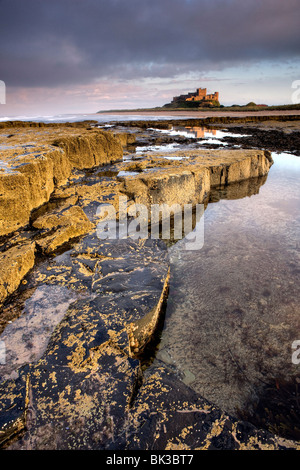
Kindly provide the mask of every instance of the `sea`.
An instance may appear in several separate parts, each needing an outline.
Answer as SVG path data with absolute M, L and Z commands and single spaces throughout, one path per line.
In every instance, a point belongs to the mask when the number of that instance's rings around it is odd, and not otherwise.
M 133 113 L 126 114 L 120 113 L 121 114 L 101 113 L 96 113 L 94 114 L 69 114 L 47 115 L 40 115 L 28 116 L 24 115 L 12 116 L 8 116 L 0 117 L 0 122 L 9 121 L 27 121 L 38 122 L 53 123 L 76 122 L 88 120 L 92 120 L 97 121 L 101 124 L 118 121 L 145 120 L 160 120 L 177 119 L 181 119 L 185 117 L 184 115 L 172 116 L 168 113 L 164 115 L 165 114 L 147 113 L 144 114 L 140 113 L 135 114 Z M 187 113 L 186 118 L 191 117 Z

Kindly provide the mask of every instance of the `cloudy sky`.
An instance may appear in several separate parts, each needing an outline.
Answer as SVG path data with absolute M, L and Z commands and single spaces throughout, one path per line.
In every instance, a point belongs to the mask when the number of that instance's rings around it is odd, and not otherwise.
M 245 104 L 250 101 L 269 104 L 286 104 L 292 102 L 292 83 L 300 78 L 300 0 L 0 0 L 0 79 L 6 85 L 6 104 L 0 104 L 0 116 L 29 115 L 46 115 L 68 113 L 92 113 L 101 110 L 162 106 L 176 95 L 204 87 L 210 92 L 219 91 L 221 104 Z

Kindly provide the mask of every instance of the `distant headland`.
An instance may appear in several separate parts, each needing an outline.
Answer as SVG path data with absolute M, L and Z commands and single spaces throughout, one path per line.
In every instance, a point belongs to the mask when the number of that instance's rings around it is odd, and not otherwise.
M 257 104 L 253 101 L 251 101 L 244 105 L 234 104 L 226 106 L 220 103 L 220 92 L 216 91 L 208 94 L 206 88 L 197 88 L 196 91 L 185 94 L 174 96 L 171 102 L 164 104 L 163 106 L 150 108 L 126 109 L 121 109 L 101 110 L 96 113 L 127 112 L 148 112 L 173 111 L 228 111 L 232 112 L 243 111 L 249 112 L 254 111 L 285 111 L 300 110 L 300 103 L 296 104 L 275 105 Z

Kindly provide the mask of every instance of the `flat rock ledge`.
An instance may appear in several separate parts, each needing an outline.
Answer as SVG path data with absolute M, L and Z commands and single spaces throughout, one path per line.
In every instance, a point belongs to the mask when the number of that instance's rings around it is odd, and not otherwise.
M 147 204 L 148 208 L 151 204 L 177 204 L 181 205 L 203 203 L 213 188 L 224 186 L 267 175 L 273 162 L 270 152 L 257 150 L 212 150 L 200 149 L 202 150 L 166 152 L 162 155 L 158 153 L 147 155 L 142 160 L 130 164 L 127 168 L 128 175 L 125 170 L 119 179 L 124 180 L 124 192 L 134 198 L 135 203 Z
M 4 372 L 0 382 L 0 444 L 7 450 L 70 449 L 153 450 L 256 449 L 300 449 L 299 444 L 258 429 L 246 422 L 237 421 L 201 397 L 184 384 L 177 372 L 164 363 L 152 367 L 147 354 L 149 343 L 156 336 L 168 293 L 170 267 L 167 247 L 162 240 L 135 240 L 131 239 L 99 240 L 95 228 L 97 221 L 95 206 L 108 200 L 118 208 L 117 198 L 122 195 L 147 205 L 154 203 L 181 204 L 203 202 L 213 187 L 267 175 L 273 160 L 267 151 L 196 152 L 174 162 L 159 156 L 149 156 L 138 162 L 118 162 L 122 156 L 122 145 L 128 141 L 93 129 L 68 130 L 67 135 L 58 126 L 54 135 L 47 129 L 40 134 L 33 132 L 30 138 L 37 138 L 32 152 L 27 149 L 25 156 L 9 147 L 0 177 L 1 193 L 2 236 L 26 225 L 33 209 L 39 207 L 53 195 L 64 202 L 54 210 L 40 214 L 32 220 L 33 229 L 38 231 L 35 238 L 16 233 L 0 256 L 0 302 L 10 295 L 28 272 L 35 282 L 47 286 L 67 286 L 81 295 L 69 305 L 66 313 L 51 335 L 46 349 L 39 358 L 20 367 L 7 378 Z M 94 167 L 113 162 L 118 172 L 124 170 L 125 176 L 117 176 L 111 181 L 85 184 L 80 178 L 76 185 L 65 184 L 74 170 Z M 47 256 L 74 236 L 80 239 L 60 256 L 53 257 L 50 265 L 35 266 L 35 256 L 38 251 Z M 9 145 L 24 145 L 24 134 L 20 132 Z M 24 197 L 24 212 L 18 207 Z M 37 144 L 42 146 L 37 153 Z
M 56 188 L 66 184 L 73 168 L 91 168 L 101 165 L 105 165 L 122 160 L 123 156 L 123 148 L 120 140 L 111 133 L 96 129 L 88 130 L 84 128 L 77 129 L 72 127 L 62 126 L 38 131 L 30 128 L 10 129 L 13 133 L 1 138 L 0 145 L 1 154 L 0 167 L 0 236 L 9 234 L 28 224 L 31 212 L 49 200 L 51 195 Z
M 45 282 L 64 286 L 71 278 L 73 284 L 86 290 L 86 295 L 71 304 L 66 314 L 52 335 L 45 352 L 38 361 L 23 366 L 19 369 L 17 378 L 2 381 L 0 385 L 0 437 L 3 448 L 10 450 L 40 450 L 84 449 L 115 450 L 244 449 L 297 449 L 297 444 L 272 435 L 245 422 L 237 421 L 198 395 L 182 382 L 178 374 L 165 364 L 149 366 L 143 371 L 144 355 L 147 342 L 154 335 L 168 292 L 169 273 L 168 251 L 162 240 L 106 240 L 100 244 L 95 234 L 88 234 L 51 267 L 59 276 L 50 276 Z M 44 273 L 40 271 L 38 275 L 42 277 Z
M 42 131 L 30 128 L 10 129 L 15 134 L 5 134 L 0 143 L 3 148 L 0 165 L 0 235 L 12 238 L 12 234 L 16 234 L 15 238 L 0 255 L 0 270 L 3 274 L 0 278 L 0 305 L 19 286 L 22 279 L 32 267 L 32 260 L 37 253 L 50 254 L 70 240 L 84 235 L 95 228 L 97 224 L 96 209 L 101 204 L 110 202 L 114 207 L 118 216 L 120 196 L 127 196 L 130 203 L 144 204 L 148 209 L 154 204 L 177 204 L 181 208 L 186 204 L 204 203 L 213 188 L 220 186 L 266 176 L 273 162 L 269 152 L 254 150 L 199 150 L 162 154 L 147 154 L 135 161 L 123 161 L 123 147 L 132 142 L 132 134 L 107 132 L 100 129 L 62 126 L 56 126 Z M 94 182 L 82 182 L 81 172 L 108 166 L 114 170 L 116 176 L 108 181 L 102 181 L 100 172 Z M 31 258 L 19 256 L 18 250 L 28 251 L 28 239 L 18 235 L 19 231 L 31 224 L 31 229 L 38 231 L 31 240 L 30 248 Z M 32 213 L 46 205 L 50 198 L 54 203 L 55 208 L 33 219 Z M 10 262 L 15 266 L 20 266 L 18 272 L 10 268 Z M 19 246 L 17 251 L 15 245 Z

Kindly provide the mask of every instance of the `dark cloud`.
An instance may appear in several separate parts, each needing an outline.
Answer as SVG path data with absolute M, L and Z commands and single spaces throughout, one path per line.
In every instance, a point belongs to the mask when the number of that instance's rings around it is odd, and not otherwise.
M 11 86 L 55 86 L 70 83 L 86 83 L 103 77 L 125 79 L 151 77 L 172 77 L 191 70 L 214 70 L 229 64 L 264 59 L 288 59 L 299 56 L 300 30 L 299 26 L 300 0 L 109 0 L 0 0 L 0 78 Z

